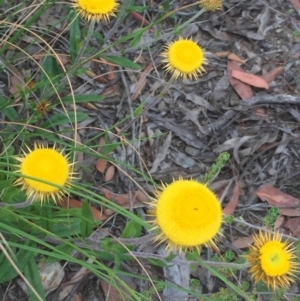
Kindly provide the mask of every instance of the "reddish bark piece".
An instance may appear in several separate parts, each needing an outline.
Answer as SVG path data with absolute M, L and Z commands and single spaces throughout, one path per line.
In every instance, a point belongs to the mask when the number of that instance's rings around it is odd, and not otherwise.
M 96 168 L 99 172 L 103 174 L 107 166 L 108 162 L 107 160 L 103 159 L 99 159 L 96 164 Z
M 228 60 L 227 67 L 227 73 L 228 79 L 231 85 L 235 90 L 237 94 L 241 97 L 242 100 L 247 100 L 253 97 L 253 95 L 252 88 L 248 85 L 232 77 L 232 71 L 235 70 L 243 70 L 237 65 L 239 64 L 235 61 Z
M 252 236 L 249 237 L 243 237 L 235 240 L 235 241 L 231 244 L 235 247 L 239 249 L 247 248 L 252 244 L 254 240 L 253 240 Z
M 252 74 L 237 70 L 232 70 L 232 77 L 247 84 L 258 88 L 262 88 L 269 89 L 269 85 L 265 80 L 260 77 L 253 74 Z
M 81 208 L 83 203 L 81 201 L 74 199 L 64 198 L 57 204 L 61 207 L 66 209 L 71 208 Z M 99 221 L 103 221 L 107 219 L 109 217 L 105 215 L 100 211 L 91 205 L 89 206 L 93 214 L 94 219 Z
M 279 208 L 282 207 L 299 207 L 300 203 L 299 199 L 296 198 L 286 194 L 282 192 L 278 189 L 274 187 L 271 185 L 263 185 L 254 193 L 263 201 L 267 201 L 269 205 L 275 206 Z
M 284 67 L 282 66 L 278 67 L 277 67 L 266 73 L 262 75 L 261 74 L 261 78 L 265 80 L 268 84 L 269 83 L 273 82 L 276 78 L 278 76 L 284 72 Z
M 300 238 L 300 217 L 294 217 L 296 218 L 291 218 L 286 222 L 285 227 L 288 228 L 295 237 Z
M 230 200 L 227 204 L 223 210 L 223 214 L 227 216 L 231 215 L 234 211 L 238 203 L 240 195 L 240 188 L 238 182 L 233 189 L 233 194 Z
M 105 174 L 104 181 L 105 179 L 105 183 L 106 182 L 110 181 L 113 177 L 115 173 L 115 166 L 111 165 L 107 170 Z
M 290 2 L 294 9 L 298 11 L 300 10 L 300 1 L 298 0 L 290 0 Z

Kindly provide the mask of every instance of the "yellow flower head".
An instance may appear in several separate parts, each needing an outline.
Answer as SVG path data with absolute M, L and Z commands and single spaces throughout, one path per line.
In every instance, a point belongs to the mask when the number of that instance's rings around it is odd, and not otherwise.
M 159 229 L 159 234 L 156 236 L 155 241 L 167 243 L 167 251 L 169 252 L 173 249 L 181 251 L 196 248 L 199 252 L 201 245 L 211 245 L 217 248 L 214 241 L 217 237 L 222 223 L 222 211 L 220 203 L 214 193 L 208 189 L 206 185 L 200 183 L 194 180 L 188 180 L 181 179 L 173 181 L 170 185 L 163 185 L 162 191 L 157 192 L 157 198 L 151 203 L 152 209 L 148 214 L 154 218 L 151 222 L 154 226 L 154 229 Z
M 119 3 L 118 3 L 114 0 L 72 0 L 73 2 L 72 6 L 78 11 L 81 16 L 87 19 L 89 20 L 87 21 L 94 20 L 99 21 L 104 19 L 108 22 L 110 18 L 111 17 L 115 17 L 115 13 L 119 7 Z
M 263 233 L 260 231 L 259 235 L 253 235 L 254 245 L 250 247 L 250 253 L 244 257 L 249 261 L 250 268 L 249 271 L 256 283 L 261 280 L 266 283 L 268 287 L 272 287 L 274 290 L 278 288 L 287 288 L 293 281 L 295 273 L 300 272 L 299 263 L 295 262 L 296 257 L 295 250 L 292 245 L 282 241 L 282 235 L 277 232 L 275 233 Z
M 207 11 L 215 11 L 221 9 L 222 5 L 222 0 L 201 0 L 199 1 L 201 6 Z
M 49 148 L 42 145 L 35 145 L 33 150 L 28 149 L 28 153 L 24 153 L 23 157 L 16 158 L 20 163 L 18 172 L 24 175 L 28 176 L 52 183 L 60 186 L 69 187 L 73 176 L 71 169 L 71 165 L 68 161 L 68 157 L 59 152 L 55 147 Z M 33 202 L 38 200 L 42 203 L 52 198 L 56 203 L 64 195 L 64 191 L 57 187 L 35 180 L 23 177 L 21 177 L 14 183 L 17 185 L 22 185 L 21 189 L 26 190 L 27 197 L 32 199 Z
M 169 72 L 173 73 L 172 75 L 175 79 L 179 77 L 188 78 L 193 79 L 193 78 L 197 79 L 205 70 L 203 65 L 207 63 L 204 50 L 194 41 L 191 39 L 185 39 L 180 37 L 179 40 L 170 42 L 166 45 L 164 51 L 160 54 L 163 58 L 162 62 L 166 64 L 164 68 Z

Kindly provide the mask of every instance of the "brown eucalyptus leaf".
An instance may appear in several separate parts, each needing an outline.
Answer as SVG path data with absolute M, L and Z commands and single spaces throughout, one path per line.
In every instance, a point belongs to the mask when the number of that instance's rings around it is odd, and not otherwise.
M 269 205 L 275 206 L 279 208 L 282 207 L 299 207 L 300 203 L 299 199 L 284 193 L 279 190 L 271 185 L 263 185 L 254 193 L 263 201 L 267 201 Z
M 98 160 L 96 164 L 96 168 L 99 172 L 103 174 L 107 166 L 108 162 L 107 160 L 101 158 L 101 159 Z
M 232 76 L 232 72 L 235 70 L 242 70 L 236 61 L 228 60 L 227 67 L 227 73 L 228 79 L 231 85 L 235 90 L 237 94 L 241 97 L 242 100 L 247 100 L 253 97 L 253 95 L 252 88 L 247 84 L 237 79 Z
M 109 166 L 105 174 L 104 181 L 106 182 L 110 181 L 113 177 L 115 173 L 115 166 L 111 165 L 112 166 Z
M 245 237 L 239 238 L 234 241 L 233 241 L 232 245 L 237 248 L 240 249 L 248 248 L 253 242 L 253 240 L 252 236 L 248 237 Z
M 240 191 L 239 183 L 236 183 L 236 184 L 233 190 L 233 194 L 230 200 L 227 204 L 223 210 L 223 214 L 226 216 L 227 216 L 231 215 L 234 211 L 238 203 L 240 195 L 241 194 Z
M 265 80 L 268 84 L 269 83 L 273 82 L 276 78 L 278 76 L 284 72 L 284 67 L 282 66 L 278 67 L 277 67 L 266 73 L 262 75 L 261 74 L 261 78 Z
M 253 74 L 248 73 L 238 70 L 232 70 L 232 74 L 231 72 L 232 77 L 247 84 L 258 88 L 262 88 L 269 89 L 269 86 L 267 82 L 262 78 Z
M 300 238 L 300 217 L 293 217 L 295 218 L 291 218 L 286 222 L 285 227 L 288 228 L 295 237 Z

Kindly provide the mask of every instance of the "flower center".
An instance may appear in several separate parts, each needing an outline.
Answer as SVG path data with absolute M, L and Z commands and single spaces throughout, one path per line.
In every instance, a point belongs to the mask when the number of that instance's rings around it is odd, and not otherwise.
M 178 69 L 183 72 L 192 72 L 198 69 L 202 65 L 204 57 L 203 52 L 199 46 L 195 42 L 188 40 L 179 40 L 170 46 L 169 53 L 169 59 L 172 66 Z
M 115 7 L 115 0 L 78 0 L 78 6 L 82 9 L 92 14 L 105 14 L 109 13 L 113 11 Z
M 69 168 L 67 159 L 63 155 L 57 151 L 53 149 L 48 149 L 37 149 L 29 153 L 24 159 L 21 165 L 21 173 L 25 175 L 37 178 L 42 180 L 51 182 L 55 184 L 63 186 L 67 183 L 69 174 Z M 59 188 L 53 186 L 48 184 L 26 178 L 23 180 L 32 188 L 37 191 L 49 193 L 59 190 Z
M 260 250 L 260 260 L 262 268 L 267 275 L 275 277 L 276 276 L 280 276 L 285 274 L 289 271 L 290 267 L 290 257 L 291 257 L 289 253 L 285 251 L 284 247 L 284 243 L 283 243 L 276 241 L 268 241 Z

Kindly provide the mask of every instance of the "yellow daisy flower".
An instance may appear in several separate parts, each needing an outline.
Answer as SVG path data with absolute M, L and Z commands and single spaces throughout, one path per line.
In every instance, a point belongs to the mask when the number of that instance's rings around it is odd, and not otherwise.
M 199 0 L 201 6 L 207 11 L 213 11 L 220 10 L 222 6 L 222 0 Z
M 118 4 L 115 0 L 71 0 L 73 1 L 72 5 L 78 12 L 82 17 L 88 19 L 88 21 L 93 20 L 99 21 L 104 19 L 108 22 L 110 19 L 110 17 L 115 17 L 115 14 L 119 6 L 119 2 Z
M 68 160 L 68 156 L 63 155 L 62 151 L 58 151 L 55 147 L 51 148 L 35 144 L 33 150 L 28 149 L 28 153 L 24 152 L 24 156 L 16 158 L 20 163 L 18 172 L 22 174 L 58 185 L 66 187 L 70 187 L 73 176 L 71 169 L 71 164 Z M 32 198 L 33 201 L 39 201 L 42 203 L 52 198 L 56 202 L 61 199 L 65 192 L 59 188 L 39 181 L 27 178 L 21 176 L 15 183 L 17 185 L 22 185 L 21 189 L 26 190 L 26 194 L 28 198 Z
M 175 79 L 179 77 L 188 78 L 193 79 L 193 78 L 197 79 L 205 70 L 203 65 L 207 63 L 204 50 L 194 41 L 191 39 L 185 39 L 180 36 L 179 40 L 170 42 L 163 48 L 165 48 L 161 55 L 163 58 L 162 62 L 166 63 L 165 68 L 167 72 L 173 73 L 172 75 Z
M 166 242 L 166 247 L 168 252 L 174 249 L 179 251 L 196 248 L 199 252 L 202 244 L 217 248 L 215 242 L 219 233 L 222 221 L 222 211 L 220 203 L 214 193 L 208 189 L 206 185 L 200 183 L 194 180 L 185 180 L 181 178 L 178 180 L 174 180 L 170 185 L 163 185 L 162 191 L 157 192 L 157 197 L 150 205 L 152 208 L 148 214 L 154 219 L 150 222 L 154 225 L 153 230 L 158 229 L 159 233 L 154 239 L 159 243 Z
M 249 263 L 250 267 L 249 271 L 255 282 L 262 280 L 269 287 L 273 288 L 274 290 L 278 288 L 288 288 L 289 286 L 294 280 L 295 273 L 300 271 L 300 267 L 298 262 L 295 262 L 296 259 L 295 250 L 292 246 L 292 243 L 282 242 L 282 234 L 278 233 L 264 233 L 260 231 L 258 235 L 253 235 L 254 245 L 250 247 L 250 253 L 244 256 Z

